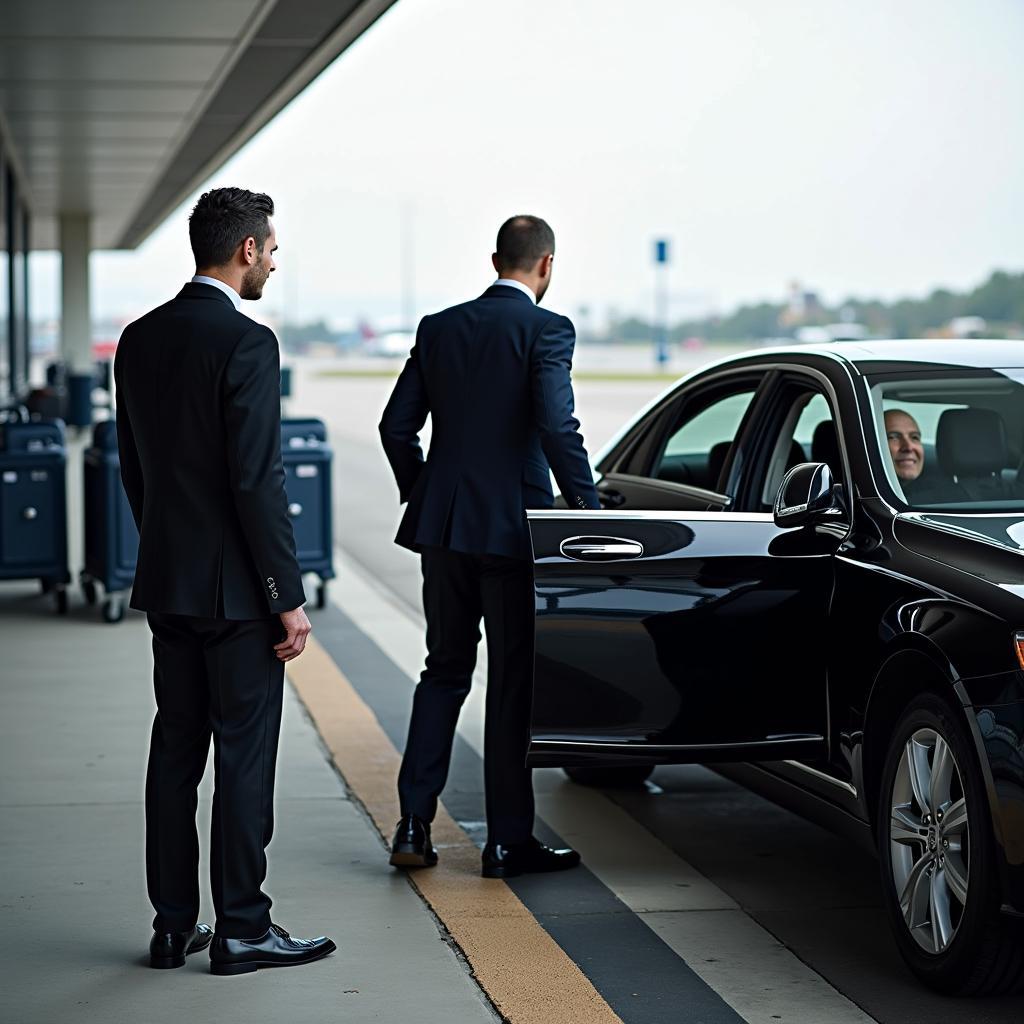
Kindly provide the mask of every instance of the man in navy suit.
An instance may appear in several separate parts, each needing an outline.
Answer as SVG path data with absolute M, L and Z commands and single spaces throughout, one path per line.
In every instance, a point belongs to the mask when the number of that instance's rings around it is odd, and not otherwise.
M 530 771 L 526 767 L 533 674 L 534 621 L 531 544 L 524 509 L 552 507 L 551 470 L 569 507 L 599 509 L 600 505 L 575 411 L 570 374 L 575 335 L 570 320 L 538 306 L 551 280 L 555 235 L 537 216 L 515 216 L 501 226 L 492 260 L 499 279 L 476 299 L 422 319 L 416 341 L 383 414 L 379 431 L 403 501 L 409 502 L 395 541 L 421 554 L 428 655 L 415 695 L 407 742 L 398 783 L 402 816 L 395 834 L 390 863 L 401 866 L 433 866 L 437 861 L 429 830 L 447 775 L 459 711 L 470 689 L 483 618 L 489 658 L 484 759 L 488 838 L 483 854 L 483 877 L 502 877 L 574 867 L 581 860 L 574 850 L 552 850 L 533 838 L 534 804 Z M 433 437 L 426 460 L 417 435 L 430 414 Z
M 273 834 L 275 770 L 281 721 L 285 663 L 302 654 L 310 629 L 288 507 L 281 451 L 279 348 L 273 333 L 241 312 L 243 299 L 258 300 L 275 265 L 274 203 L 268 195 L 228 186 L 203 193 L 188 220 L 196 274 L 177 296 L 124 328 L 116 352 L 117 428 L 122 482 L 141 536 L 131 606 L 146 612 L 152 632 L 156 705 L 145 791 L 147 886 L 156 913 L 149 962 L 158 969 L 183 967 L 187 955 L 210 947 L 211 973 L 229 976 L 315 961 L 336 950 L 330 938 L 296 939 L 270 919 L 271 899 L 261 890 L 267 873 L 266 848 Z M 206 766 L 212 736 L 215 774 L 209 872 L 216 916 L 216 933 L 197 921 L 200 908 L 197 790 Z

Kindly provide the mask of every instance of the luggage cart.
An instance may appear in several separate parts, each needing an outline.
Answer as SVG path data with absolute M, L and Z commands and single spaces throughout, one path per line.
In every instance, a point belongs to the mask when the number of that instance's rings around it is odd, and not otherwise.
M 67 559 L 66 455 L 64 424 L 61 420 L 29 420 L 22 410 L 4 413 L 0 421 L 0 580 L 39 578 L 44 592 L 54 594 L 57 613 L 65 614 L 68 608 L 67 585 L 70 581 Z
M 138 552 L 139 536 L 121 480 L 115 421 L 109 420 L 97 423 L 93 429 L 92 444 L 84 453 L 83 479 L 84 495 L 84 567 L 78 578 L 88 605 L 96 605 L 99 600 L 99 586 L 103 589 L 102 617 L 108 623 L 117 623 L 124 618 L 127 594 L 133 584 Z
M 111 420 L 98 423 L 94 428 L 92 445 L 84 454 L 85 566 L 78 577 L 87 603 L 99 603 L 99 586 L 105 593 L 102 607 L 104 620 L 114 624 L 124 617 L 127 593 L 133 583 L 138 550 L 138 533 L 121 483 L 115 422 Z M 323 421 L 313 419 L 282 420 L 282 456 L 289 515 L 292 521 L 300 572 L 319 576 L 315 605 L 320 609 L 327 605 L 327 582 L 334 577 L 331 482 L 332 453 Z
M 304 573 L 316 574 L 320 580 L 316 594 L 316 607 L 323 609 L 327 601 L 327 582 L 335 576 L 333 565 L 332 492 L 331 482 L 332 453 L 323 421 L 316 419 L 287 419 L 282 421 L 282 458 L 286 477 L 285 484 L 300 570 Z

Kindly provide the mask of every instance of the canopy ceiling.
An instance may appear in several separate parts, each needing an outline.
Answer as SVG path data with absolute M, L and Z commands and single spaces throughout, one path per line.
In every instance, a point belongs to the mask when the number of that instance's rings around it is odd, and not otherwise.
M 21 180 L 33 216 L 32 248 L 56 248 L 58 215 L 62 212 L 91 213 L 94 248 L 135 248 L 181 202 L 396 1 L 383 0 L 0 0 L 0 140 Z

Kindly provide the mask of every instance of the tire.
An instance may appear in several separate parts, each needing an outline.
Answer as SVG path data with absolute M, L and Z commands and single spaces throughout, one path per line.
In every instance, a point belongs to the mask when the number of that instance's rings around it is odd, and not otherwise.
M 602 788 L 636 788 L 642 786 L 653 772 L 655 766 L 641 765 L 640 766 L 606 767 L 575 766 L 563 768 L 565 774 L 574 782 L 581 785 Z
M 960 713 L 934 694 L 922 694 L 911 702 L 893 732 L 884 765 L 875 827 L 884 900 L 899 950 L 911 971 L 926 985 L 942 993 L 962 995 L 1016 991 L 1024 985 L 1024 943 L 1018 922 L 1000 913 L 1001 892 L 996 860 L 996 848 L 985 785 L 973 743 Z

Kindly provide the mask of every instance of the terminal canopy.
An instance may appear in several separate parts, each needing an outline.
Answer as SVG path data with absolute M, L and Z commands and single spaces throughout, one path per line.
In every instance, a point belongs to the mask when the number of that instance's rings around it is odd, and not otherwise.
M 4 0 L 0 28 L 0 152 L 32 223 L 32 249 L 59 248 L 59 217 L 65 213 L 89 216 L 92 248 L 129 249 L 138 245 L 173 209 L 251 137 L 387 9 L 395 0 L 154 0 Z

